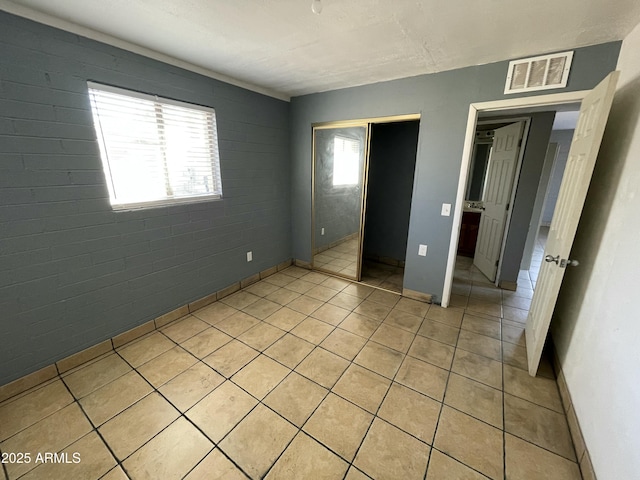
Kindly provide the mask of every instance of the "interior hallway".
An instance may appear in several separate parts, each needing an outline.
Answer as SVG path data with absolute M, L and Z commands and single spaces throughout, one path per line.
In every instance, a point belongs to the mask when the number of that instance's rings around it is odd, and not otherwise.
M 527 375 L 523 326 L 532 292 L 525 284 L 514 293 L 495 288 L 464 258 L 456 267 L 452 307 L 447 309 L 414 301 L 389 292 L 294 267 L 282 271 L 42 385 L 0 404 L 0 451 L 9 452 L 79 452 L 80 464 L 4 464 L 6 478 L 42 479 L 46 478 L 119 479 L 304 478 L 375 479 L 511 478 L 581 479 L 580 472 L 551 365 L 544 358 L 537 379 Z

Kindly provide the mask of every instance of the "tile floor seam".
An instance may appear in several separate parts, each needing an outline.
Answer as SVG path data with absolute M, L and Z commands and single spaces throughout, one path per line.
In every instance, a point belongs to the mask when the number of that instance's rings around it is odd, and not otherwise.
M 99 427 L 94 427 L 94 431 L 96 432 L 107 447 L 119 465 L 122 464 L 139 450 L 152 440 L 163 432 L 170 426 L 185 415 L 173 405 L 172 405 L 180 414 L 172 421 L 149 438 L 127 455 L 120 460 L 118 458 L 110 445 L 99 430 L 103 426 L 123 413 L 142 401 L 150 395 L 156 393 L 162 397 L 165 401 L 170 402 L 157 391 L 153 391 L 140 399 L 133 404 L 126 408 L 110 419 L 106 421 Z M 122 466 L 123 470 L 126 470 L 123 464 Z
M 460 413 L 470 417 L 488 426 L 499 430 L 505 432 L 504 428 L 500 428 L 480 418 L 473 414 L 460 409 L 443 401 L 443 407 L 445 406 Z M 504 412 L 503 414 L 503 420 L 504 418 Z M 529 443 L 533 443 L 531 442 L 529 441 Z M 511 432 L 506 432 L 509 433 Z
M 508 434 L 521 440 L 537 447 L 547 452 L 565 460 L 573 463 L 579 466 L 579 462 L 578 462 L 556 452 L 548 448 L 533 441 L 527 439 L 518 434 L 504 430 L 505 437 Z
M 16 393 L 10 397 L 3 400 L 0 404 L 0 408 L 12 403 L 32 393 L 41 389 L 62 378 L 60 374 L 55 374 L 57 375 L 39 384 L 35 385 L 24 391 Z
M 502 410 L 502 428 L 503 458 L 503 478 L 507 479 L 507 463 L 506 434 L 507 436 L 506 427 L 506 414 L 505 385 L 504 360 L 504 346 L 501 342 L 500 348 L 503 361 L 501 363 L 502 391 L 501 390 Z M 502 337 L 502 329 L 501 331 L 501 339 Z
M 214 443 L 219 450 L 228 456 L 224 451 L 220 445 L 224 439 L 233 432 L 233 431 L 248 415 L 260 405 L 268 409 L 275 414 L 294 427 L 297 431 L 287 443 L 287 444 L 261 477 L 264 479 L 275 465 L 296 437 L 303 431 L 301 427 L 298 427 L 282 415 L 277 412 L 260 400 L 258 402 L 243 419 L 237 422 L 235 426 L 216 444 Z M 241 470 L 250 478 L 252 477 L 242 469 Z M 312 438 L 320 443 L 317 439 L 308 434 Z M 275 388 L 271 391 L 275 390 Z
M 352 402 L 329 390 L 321 402 L 316 406 L 311 414 L 305 421 L 301 427 L 299 427 L 299 431 L 304 433 L 322 445 L 350 465 L 351 465 L 356 456 L 350 461 L 346 460 L 341 454 L 334 450 L 334 448 L 328 445 L 322 440 L 317 438 L 311 433 L 304 430 L 304 428 L 323 403 L 327 398 L 332 393 L 337 396 L 343 400 L 348 402 L 359 409 L 363 410 L 362 408 Z M 373 421 L 372 417 L 371 424 Z
M 394 375 L 394 379 L 391 379 L 390 383 L 380 403 L 377 408 L 375 413 L 372 414 L 373 417 L 354 455 L 350 465 L 352 465 L 370 429 L 373 424 L 373 421 L 377 418 L 383 419 L 377 415 L 388 394 L 390 390 L 394 383 L 395 376 L 397 375 L 397 370 Z M 369 412 L 359 405 L 349 399 L 346 398 L 334 391 L 332 387 L 327 394 L 325 398 L 331 393 L 346 401 L 350 403 L 356 407 L 371 414 L 371 412 Z M 306 424 L 316 411 L 322 403 L 322 401 L 316 408 L 312 414 L 308 417 L 301 429 L 302 430 Z M 334 386 L 336 385 L 345 374 L 348 371 L 349 367 L 347 367 L 342 374 L 335 383 Z M 411 434 L 407 432 L 394 425 L 395 427 L 412 436 L 423 443 L 426 443 Z M 351 361 L 349 366 L 354 365 L 354 364 L 362 368 L 366 368 L 354 363 L 355 362 Z M 322 443 L 320 440 L 312 436 L 318 442 Z M 367 370 L 377 374 L 378 373 L 368 369 Z M 337 454 L 342 458 L 342 455 Z M 325 445 L 328 449 L 329 447 Z
M 111 447 L 106 441 L 96 427 L 87 413 L 83 407 L 80 402 L 71 391 L 68 385 L 63 381 L 63 384 L 67 390 L 68 394 L 74 399 L 73 403 L 77 403 L 78 406 L 84 416 L 93 429 L 78 439 L 74 440 L 70 445 L 90 434 L 94 431 L 98 437 L 108 450 L 112 456 L 116 463 L 116 465 L 120 465 L 118 459 L 113 451 Z M 64 448 L 68 448 L 69 445 L 60 450 L 61 452 Z M 9 478 L 8 474 L 6 478 Z
M 136 449 L 121 460 L 118 460 L 113 451 L 111 451 L 111 446 L 103 438 L 103 441 L 107 446 L 118 463 L 128 476 L 130 477 L 124 464 L 124 462 L 131 458 L 134 454 L 143 448 L 153 440 L 161 434 L 171 426 L 177 422 L 182 418 L 189 420 L 184 414 L 181 414 L 166 426 L 152 436 Z M 96 432 L 99 432 L 98 428 L 96 428 Z M 199 427 L 193 425 L 197 428 Z M 215 443 L 214 446 L 215 449 Z
M 515 394 L 510 392 L 504 391 L 503 389 L 503 394 L 507 394 L 519 399 L 525 401 L 534 405 L 537 407 L 543 408 L 557 414 L 562 415 L 564 414 L 566 416 L 563 412 L 559 412 L 550 408 L 546 406 L 535 402 L 531 400 Z
M 450 368 L 447 373 L 447 377 L 445 383 L 442 400 L 440 403 L 440 410 L 438 414 L 431 444 L 433 449 L 435 446 L 435 442 L 438 430 L 440 426 L 440 422 L 443 410 L 444 410 L 446 394 L 449 384 L 449 380 L 450 380 L 452 372 Z M 453 365 L 453 358 L 452 360 L 452 367 Z M 429 460 L 429 462 L 431 458 L 431 454 Z M 428 472 L 428 466 L 427 469 Z
M 261 477 L 263 479 L 267 477 L 269 473 L 274 467 L 287 450 L 297 436 L 301 434 L 305 434 L 316 441 L 322 445 L 326 448 L 329 448 L 325 445 L 324 445 L 316 439 L 307 433 L 302 431 L 302 429 L 298 429 L 298 430 L 275 460 L 273 461 L 267 470 Z M 332 453 L 337 454 L 333 450 Z M 341 458 L 343 457 L 338 457 Z M 348 471 L 348 466 L 347 469 Z
M 258 401 L 244 416 L 240 418 L 230 430 L 217 442 L 213 439 L 198 425 L 187 416 L 187 412 L 194 408 L 197 404 L 226 382 L 223 382 L 202 398 L 194 405 L 187 408 L 183 411 L 174 404 L 158 390 L 154 391 L 159 395 L 174 408 L 178 411 L 180 415 L 137 448 L 126 457 L 122 459 L 121 464 L 136 452 L 142 448 L 176 422 L 181 418 L 185 420 L 195 428 L 208 440 L 213 444 L 213 448 L 196 463 L 192 470 L 210 454 L 213 450 L 218 449 L 235 465 L 239 468 L 249 477 L 251 476 L 247 474 L 219 447 L 220 442 L 229 435 L 234 428 L 248 416 L 250 412 L 254 410 L 256 406 L 260 404 Z M 127 472 L 123 464 L 122 468 Z M 189 474 L 191 470 L 185 474 L 185 476 Z M 231 381 L 229 378 L 224 381 Z M 239 388 L 243 388 L 239 386 L 234 383 Z M 251 394 L 245 391 L 249 396 Z M 142 400 L 141 398 L 138 402 Z
M 487 479 L 490 479 L 490 477 L 473 467 L 469 465 L 447 453 L 441 450 L 436 447 L 432 447 L 432 454 L 433 450 L 435 450 L 440 453 L 472 470 L 483 477 Z M 446 480 L 444 479 L 433 479 L 436 480 Z M 427 471 L 426 475 L 428 475 L 428 469 L 427 467 Z M 504 479 L 507 479 L 506 475 Z
M 155 434 L 153 438 L 166 429 L 170 425 L 176 422 L 179 418 L 183 418 L 192 425 L 210 441 L 214 444 L 214 448 L 218 448 L 219 443 L 241 422 L 260 403 L 258 402 L 243 416 L 239 419 L 231 429 L 217 442 L 212 438 L 198 425 L 187 416 L 187 412 L 193 409 L 199 402 L 188 408 L 183 412 L 174 405 L 172 404 L 180 413 L 180 415 L 159 432 Z M 214 392 L 219 387 L 223 384 L 221 384 L 208 394 L 208 395 Z M 147 444 L 152 439 L 150 439 L 135 451 Z M 166 397 L 162 397 L 168 402 L 171 403 Z M 242 388 L 237 385 L 234 383 L 235 387 Z M 244 393 L 251 395 L 248 391 Z M 202 401 L 206 396 L 199 400 Z M 132 452 L 127 458 L 133 454 Z M 160 395 L 163 395 L 159 392 Z
M 69 392 L 73 401 L 50 413 L 51 414 L 46 415 L 35 422 L 28 425 L 15 432 L 8 437 L 0 441 L 0 445 L 14 437 L 20 433 L 31 427 L 39 422 L 48 418 L 75 402 L 76 402 L 75 396 Z M 55 381 L 59 380 L 62 381 L 62 378 L 58 375 L 49 381 L 40 388 L 31 391 L 28 393 L 32 393 L 45 387 L 48 386 L 50 381 Z M 68 389 L 67 385 L 63 382 L 62 382 L 64 386 Z M 19 397 L 14 400 L 17 401 L 23 397 Z
M 398 382 L 394 382 L 400 370 L 398 367 L 382 399 L 377 408 L 375 413 L 373 414 L 373 418 L 366 431 L 353 457 L 352 463 L 355 461 L 374 422 L 376 418 L 377 418 L 409 435 L 419 441 L 428 445 L 430 449 L 429 453 L 433 447 L 433 442 L 435 439 L 435 433 L 437 429 L 438 421 L 434 429 L 434 436 L 430 444 L 416 437 L 412 434 L 389 422 L 378 416 L 378 414 L 392 387 L 394 383 L 397 383 L 403 385 Z M 430 458 L 430 452 L 429 457 L 427 460 L 427 464 L 424 475 L 426 476 L 426 472 L 428 471 L 428 463 Z M 442 411 L 442 402 L 438 402 L 440 403 L 440 410 L 439 414 L 440 415 Z M 407 355 L 408 354 L 404 354 L 403 363 Z M 446 384 L 444 390 L 446 393 Z M 427 394 L 426 397 L 431 398 Z M 421 392 L 416 392 L 424 395 Z M 444 392 L 443 394 L 443 401 L 444 399 Z M 333 393 L 339 396 L 339 394 Z M 439 416 L 438 417 L 439 422 Z

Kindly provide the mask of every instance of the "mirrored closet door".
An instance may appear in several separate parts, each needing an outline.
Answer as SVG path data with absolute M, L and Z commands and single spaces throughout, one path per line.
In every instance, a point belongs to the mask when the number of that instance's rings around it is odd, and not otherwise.
M 364 123 L 318 125 L 313 127 L 313 231 L 312 238 L 313 268 L 325 271 L 359 281 L 362 238 L 362 224 L 364 191 L 366 183 L 366 166 L 369 124 Z

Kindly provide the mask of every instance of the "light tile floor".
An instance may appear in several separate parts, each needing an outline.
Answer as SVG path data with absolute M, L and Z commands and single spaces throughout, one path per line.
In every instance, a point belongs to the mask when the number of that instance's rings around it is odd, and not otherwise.
M 0 450 L 6 454 L 30 453 L 30 463 L 3 463 L 5 479 L 138 479 L 368 479 L 580 479 L 580 474 L 551 366 L 544 360 L 538 378 L 527 375 L 522 323 L 532 291 L 503 292 L 489 284 L 464 258 L 459 261 L 455 277 L 453 307 L 445 309 L 294 266 L 57 378 L 0 404 Z M 36 463 L 37 453 L 62 452 L 71 463 Z

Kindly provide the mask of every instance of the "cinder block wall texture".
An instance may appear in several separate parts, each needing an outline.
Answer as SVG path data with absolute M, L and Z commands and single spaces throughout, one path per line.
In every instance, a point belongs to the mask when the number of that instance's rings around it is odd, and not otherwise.
M 24 375 L 285 260 L 291 257 L 289 104 L 88 39 L 0 12 L 0 385 Z M 90 80 L 212 107 L 217 115 L 223 189 L 223 200 L 118 213 L 111 210 L 90 111 L 86 80 Z M 246 251 L 253 251 L 253 262 L 247 264 Z

